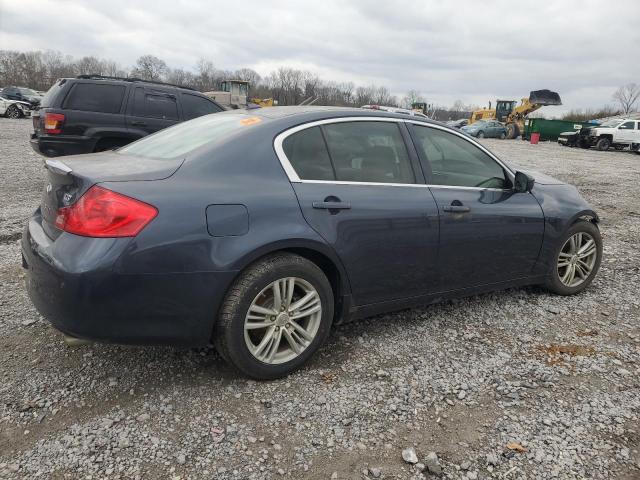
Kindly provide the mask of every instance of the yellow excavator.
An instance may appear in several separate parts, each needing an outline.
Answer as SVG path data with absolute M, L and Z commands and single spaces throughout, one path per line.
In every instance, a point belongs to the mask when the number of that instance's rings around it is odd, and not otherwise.
M 529 97 L 521 99 L 520 105 L 517 105 L 517 101 L 511 100 L 496 100 L 496 109 L 492 109 L 490 103 L 488 108 L 473 111 L 469 120 L 469 125 L 481 120 L 494 119 L 504 123 L 507 129 L 507 137 L 512 139 L 518 137 L 524 130 L 524 121 L 526 116 L 544 106 L 551 105 L 562 105 L 559 93 L 548 90 L 539 90 L 537 91 L 531 91 Z

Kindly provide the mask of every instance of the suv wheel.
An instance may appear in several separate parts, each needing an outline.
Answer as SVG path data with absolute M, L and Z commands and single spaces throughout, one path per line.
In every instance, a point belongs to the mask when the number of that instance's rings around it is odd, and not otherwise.
M 573 295 L 586 289 L 593 280 L 600 266 L 602 255 L 602 240 L 598 227 L 593 223 L 586 221 L 579 221 L 568 229 L 560 243 L 561 247 L 557 250 L 554 260 L 554 267 L 546 286 L 550 291 L 560 295 Z
M 608 138 L 604 137 L 599 139 L 596 144 L 596 148 L 601 151 L 605 151 L 608 150 L 611 144 L 610 140 Z
M 217 323 L 214 341 L 220 354 L 242 372 L 251 377 L 263 380 L 279 378 L 301 367 L 327 339 L 333 318 L 334 302 L 332 288 L 322 270 L 313 263 L 297 255 L 283 253 L 271 256 L 249 267 L 236 281 L 227 294 Z

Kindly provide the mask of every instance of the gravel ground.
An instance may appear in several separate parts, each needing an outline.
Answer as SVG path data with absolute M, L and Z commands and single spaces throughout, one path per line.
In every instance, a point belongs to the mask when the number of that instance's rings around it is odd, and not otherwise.
M 41 159 L 28 148 L 29 121 L 0 119 L 0 285 L 0 477 L 15 478 L 391 478 L 499 478 L 503 479 L 596 478 L 636 479 L 640 477 L 640 293 L 640 156 L 626 152 L 602 152 L 563 148 L 549 143 L 532 145 L 519 141 L 484 141 L 502 158 L 573 182 L 601 214 L 605 254 L 600 274 L 587 292 L 575 297 L 552 296 L 538 288 L 514 289 L 387 315 L 336 328 L 328 342 L 305 369 L 279 381 L 259 383 L 240 377 L 210 349 L 197 350 L 89 345 L 72 348 L 35 311 L 24 292 L 18 240 L 26 218 L 38 203 L 43 181 Z

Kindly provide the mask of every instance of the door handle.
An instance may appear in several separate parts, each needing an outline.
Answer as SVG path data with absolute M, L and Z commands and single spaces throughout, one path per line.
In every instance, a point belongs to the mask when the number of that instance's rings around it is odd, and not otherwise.
M 131 124 L 133 126 L 146 126 L 146 123 L 141 121 L 132 121 Z
M 318 209 L 327 209 L 331 210 L 335 209 L 338 210 L 346 209 L 350 209 L 351 207 L 350 203 L 346 202 L 326 201 L 320 202 L 313 202 L 312 204 L 313 208 Z
M 444 212 L 459 213 L 467 213 L 471 211 L 470 207 L 462 205 L 450 205 L 442 207 Z

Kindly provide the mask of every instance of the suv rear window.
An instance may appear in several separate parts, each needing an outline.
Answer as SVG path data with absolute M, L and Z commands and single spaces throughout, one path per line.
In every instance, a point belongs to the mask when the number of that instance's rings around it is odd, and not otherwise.
M 202 146 L 222 139 L 239 130 L 248 128 L 252 125 L 259 123 L 263 120 L 258 117 L 235 113 L 231 114 L 222 113 L 218 115 L 204 116 L 165 129 L 137 141 L 118 150 L 118 153 L 139 156 L 154 159 L 170 159 L 182 157 Z
M 86 83 L 76 83 L 73 87 L 65 100 L 63 108 L 74 110 L 88 111 L 106 113 L 116 113 L 120 112 L 123 98 L 127 87 L 120 85 L 98 84 Z

